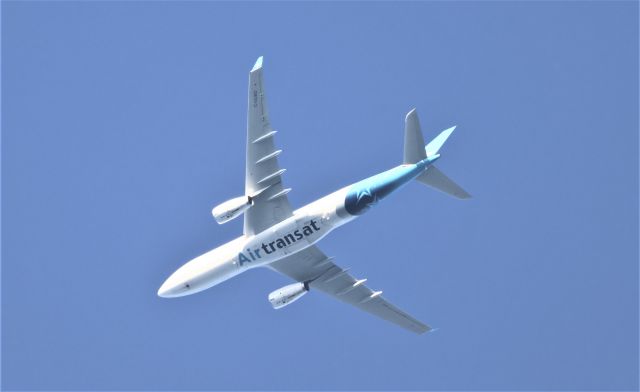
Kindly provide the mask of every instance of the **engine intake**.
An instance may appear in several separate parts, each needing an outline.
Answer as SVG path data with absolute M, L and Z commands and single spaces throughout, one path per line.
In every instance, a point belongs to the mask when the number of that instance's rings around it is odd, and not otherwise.
M 308 292 L 309 288 L 308 284 L 300 282 L 300 283 L 291 284 L 283 287 L 270 293 L 268 298 L 274 309 L 278 309 L 283 307 L 295 301 L 301 297 Z

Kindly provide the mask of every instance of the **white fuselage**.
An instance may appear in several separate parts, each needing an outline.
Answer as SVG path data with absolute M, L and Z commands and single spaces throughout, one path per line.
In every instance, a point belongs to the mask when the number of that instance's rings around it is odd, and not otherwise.
M 231 278 L 249 269 L 266 265 L 300 251 L 316 243 L 334 229 L 356 218 L 356 216 L 343 213 L 345 196 L 348 186 L 327 196 L 313 202 L 295 211 L 292 216 L 268 229 L 253 236 L 241 236 L 186 263 L 170 276 L 159 289 L 158 295 L 164 297 L 177 297 L 193 294 L 211 287 Z
M 309 204 L 295 211 L 292 216 L 253 236 L 241 236 L 188 262 L 171 275 L 159 289 L 158 295 L 162 297 L 177 297 L 193 294 L 211 287 L 235 276 L 249 269 L 266 265 L 307 248 L 317 242 L 334 229 L 354 219 L 365 212 L 379 201 L 401 187 L 424 171 L 431 162 L 435 161 L 436 157 L 428 158 L 415 164 L 404 164 L 348 186 Z

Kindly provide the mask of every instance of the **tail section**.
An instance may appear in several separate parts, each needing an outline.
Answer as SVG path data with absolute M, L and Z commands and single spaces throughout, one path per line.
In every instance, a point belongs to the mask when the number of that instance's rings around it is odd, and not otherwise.
M 455 126 L 448 129 L 442 132 L 425 147 L 424 138 L 422 134 L 416 109 L 412 109 L 406 116 L 405 121 L 404 162 L 406 164 L 416 163 L 429 157 L 435 157 L 446 141 L 455 129 Z M 466 199 L 471 197 L 471 195 L 449 178 L 431 163 L 425 171 L 415 179 L 420 182 L 430 186 L 438 190 L 460 199 Z

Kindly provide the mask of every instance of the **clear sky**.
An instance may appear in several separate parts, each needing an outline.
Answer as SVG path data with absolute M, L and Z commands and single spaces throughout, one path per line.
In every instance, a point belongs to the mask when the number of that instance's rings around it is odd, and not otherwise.
M 638 2 L 498 2 L 313 3 L 137 2 L 2 2 L 2 388 L 7 389 L 455 389 L 638 390 Z M 296 207 L 401 162 L 404 114 L 417 106 L 427 140 L 451 125 L 459 126 L 442 151 L 439 167 L 475 196 L 462 202 L 413 182 L 367 214 L 323 239 L 319 247 L 402 308 L 439 330 L 419 337 L 314 291 L 287 308 L 274 312 L 266 295 L 291 281 L 266 269 L 256 269 L 195 296 L 176 299 L 157 298 L 159 284 L 184 262 L 241 234 L 241 219 L 219 227 L 209 213 L 212 206 L 243 193 L 247 74 L 259 55 L 265 55 L 265 83 L 274 127 L 292 203 Z

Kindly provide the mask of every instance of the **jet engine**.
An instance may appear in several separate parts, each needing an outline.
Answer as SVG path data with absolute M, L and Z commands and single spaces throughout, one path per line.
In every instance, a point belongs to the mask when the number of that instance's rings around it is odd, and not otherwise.
M 295 301 L 301 297 L 308 292 L 309 288 L 308 283 L 296 283 L 294 284 L 288 285 L 274 291 L 269 294 L 268 298 L 274 309 L 278 309 L 283 307 Z
M 252 206 L 253 202 L 251 196 L 242 196 L 235 198 L 231 199 L 217 206 L 212 209 L 212 214 L 218 224 L 222 224 L 227 222 L 235 218 L 243 213 Z

